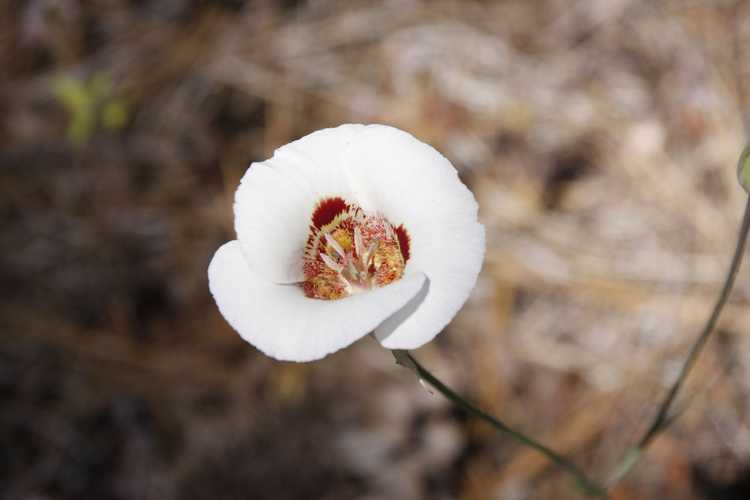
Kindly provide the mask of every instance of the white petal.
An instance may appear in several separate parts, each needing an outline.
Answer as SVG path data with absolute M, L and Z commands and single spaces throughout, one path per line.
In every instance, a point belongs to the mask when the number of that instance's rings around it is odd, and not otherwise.
M 344 161 L 357 200 L 367 210 L 380 212 L 395 226 L 403 224 L 410 236 L 410 256 L 405 273 L 422 272 L 427 275 L 429 286 L 406 307 L 376 329 L 376 336 L 385 347 L 392 349 L 413 349 L 429 341 L 443 329 L 466 301 L 476 281 L 484 257 L 485 243 L 484 228 L 477 220 L 478 205 L 473 195 L 460 180 L 455 169 L 448 160 L 433 148 L 403 131 L 380 125 L 370 125 L 355 137 L 350 146 L 345 152 Z
M 262 275 L 278 283 L 290 283 L 302 280 L 302 257 L 314 208 L 321 198 L 338 196 L 351 201 L 352 193 L 339 161 L 352 138 L 365 128 L 361 125 L 343 125 L 336 128 L 326 129 L 315 132 L 276 150 L 272 158 L 263 162 L 253 163 L 244 176 L 235 196 L 235 228 L 244 253 Z
M 209 286 L 220 311 L 229 323 L 242 337 L 267 355 L 280 360 L 297 361 L 309 361 L 321 358 L 348 345 L 372 331 L 382 322 L 403 306 L 425 286 L 425 275 L 416 274 L 382 288 L 336 300 L 329 301 L 306 298 L 298 286 L 275 284 L 263 279 L 248 264 L 237 241 L 230 241 L 218 249 L 209 266 Z

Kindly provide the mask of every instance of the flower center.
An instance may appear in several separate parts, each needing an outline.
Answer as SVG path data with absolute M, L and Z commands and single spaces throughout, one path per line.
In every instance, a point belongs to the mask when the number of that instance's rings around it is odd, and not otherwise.
M 303 267 L 305 279 L 300 285 L 307 297 L 327 300 L 338 299 L 377 287 L 381 287 L 399 279 L 403 276 L 406 263 L 409 258 L 409 235 L 403 226 L 394 227 L 384 216 L 367 214 L 357 204 L 350 204 L 337 196 L 320 200 L 312 215 L 309 235 L 305 250 Z

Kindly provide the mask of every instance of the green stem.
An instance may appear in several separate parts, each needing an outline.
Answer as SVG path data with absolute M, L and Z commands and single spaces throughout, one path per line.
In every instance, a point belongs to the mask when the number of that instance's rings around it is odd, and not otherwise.
M 393 350 L 393 354 L 399 364 L 414 371 L 419 378 L 431 386 L 452 402 L 471 414 L 483 420 L 499 431 L 506 433 L 525 445 L 539 452 L 571 474 L 579 485 L 588 496 L 607 497 L 606 492 L 604 488 L 588 478 L 585 473 L 569 460 L 542 444 L 505 424 L 472 404 L 449 388 L 419 363 L 407 350 Z
M 658 413 L 635 447 L 628 452 L 608 483 L 610 487 L 614 486 L 631 470 L 650 443 L 675 420 L 677 416 L 670 416 L 669 412 L 679 391 L 680 390 L 715 328 L 717 321 L 728 299 L 735 282 L 743 257 L 750 227 L 750 199 L 748 199 L 740 229 L 734 255 L 727 273 L 723 287 L 711 313 L 702 331 L 690 348 L 688 355 L 677 378 L 669 390 L 661 404 Z

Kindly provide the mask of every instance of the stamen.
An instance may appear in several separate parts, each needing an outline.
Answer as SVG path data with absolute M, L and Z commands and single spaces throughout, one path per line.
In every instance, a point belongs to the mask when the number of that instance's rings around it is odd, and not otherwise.
M 379 245 L 380 239 L 375 239 L 370 245 L 367 250 L 363 259 L 364 262 L 369 266 L 372 262 Z
M 356 253 L 358 257 L 363 258 L 365 249 L 360 228 L 358 226 L 354 228 L 354 235 L 355 247 Z
M 336 252 L 342 259 L 346 259 L 346 253 L 341 246 L 329 233 L 325 233 L 325 237 L 326 241 Z
M 329 269 L 333 270 L 334 272 L 339 273 L 345 268 L 336 262 L 330 257 L 327 254 L 321 253 L 320 256 L 323 261 Z

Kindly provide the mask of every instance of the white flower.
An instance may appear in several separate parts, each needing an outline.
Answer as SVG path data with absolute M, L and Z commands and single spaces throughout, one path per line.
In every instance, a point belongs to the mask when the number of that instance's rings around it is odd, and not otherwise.
M 208 270 L 210 289 L 223 316 L 240 335 L 267 355 L 282 360 L 305 361 L 319 359 L 371 333 L 388 349 L 414 349 L 433 339 L 462 307 L 475 283 L 484 255 L 484 228 L 477 220 L 477 203 L 448 160 L 431 147 L 398 129 L 380 125 L 344 125 L 318 131 L 277 149 L 271 159 L 250 165 L 236 193 L 234 209 L 237 240 L 226 243 L 215 253 Z

